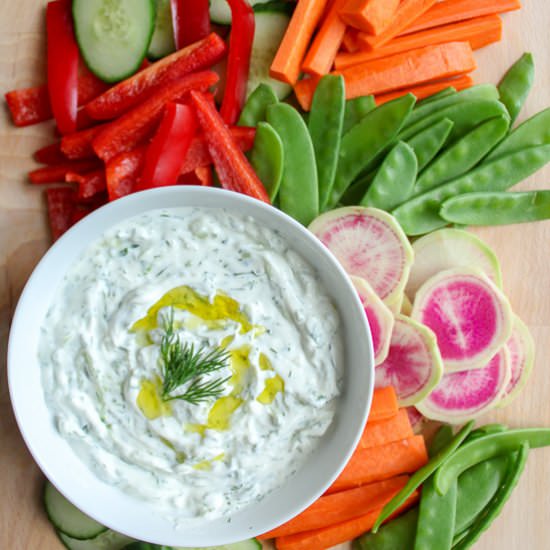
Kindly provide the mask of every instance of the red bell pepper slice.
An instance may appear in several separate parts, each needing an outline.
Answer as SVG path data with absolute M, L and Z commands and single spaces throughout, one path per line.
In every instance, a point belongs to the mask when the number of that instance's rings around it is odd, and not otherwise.
M 204 132 L 204 137 L 207 143 L 209 152 L 213 162 L 222 187 L 245 194 L 270 204 L 268 195 L 263 185 L 245 156 L 239 148 L 230 131 L 219 114 L 202 93 L 193 91 L 190 95 L 196 110 L 199 122 Z
M 47 39 L 47 58 L 48 88 L 51 108 L 59 130 L 63 134 L 76 131 L 76 122 L 78 102 L 78 63 L 79 55 L 72 24 L 70 1 L 56 0 L 48 3 L 46 13 Z
M 98 134 L 103 130 L 107 128 L 107 124 L 102 124 L 64 136 L 61 141 L 61 151 L 70 159 L 82 159 L 95 158 L 96 154 L 93 148 L 93 141 Z
M 86 105 L 86 110 L 91 117 L 98 120 L 106 120 L 118 117 L 146 99 L 161 86 L 180 79 L 185 75 L 208 68 L 220 60 L 226 52 L 225 42 L 216 34 L 212 33 L 202 40 L 157 61 L 141 71 L 114 86 Z
M 176 184 L 186 154 L 194 137 L 197 125 L 195 114 L 189 106 L 170 102 L 165 106 L 163 118 L 156 133 L 148 147 L 145 156 L 144 167 L 139 181 L 135 189 L 137 191 L 156 187 Z
M 228 0 L 232 15 L 232 27 L 229 42 L 229 50 L 226 77 L 226 84 L 220 113 L 224 121 L 229 125 L 236 124 L 245 102 L 250 63 L 251 52 L 255 29 L 255 20 L 253 10 L 246 0 Z
M 207 36 L 210 32 L 210 23 L 209 0 L 171 0 L 171 5 L 172 19 L 174 31 L 174 39 L 177 50 L 178 49 L 193 43 Z
M 214 186 L 214 180 L 212 170 L 210 166 L 204 166 L 197 168 L 191 172 L 183 173 L 179 176 L 177 184 L 181 185 Z
M 85 173 L 68 172 L 65 177 L 66 182 L 78 184 L 77 191 L 77 196 L 78 200 L 87 200 L 105 191 L 107 187 L 106 182 L 105 170 L 103 168 Z
M 133 192 L 139 176 L 143 168 L 146 147 L 140 147 L 130 152 L 124 152 L 116 156 L 107 162 L 105 167 L 107 188 L 109 201 L 112 201 L 127 195 Z
M 43 147 L 34 152 L 33 157 L 35 161 L 42 164 L 51 165 L 59 164 L 68 161 L 67 157 L 63 154 L 61 150 L 61 145 L 59 141 L 54 143 L 50 144 Z
M 49 217 L 49 221 L 52 237 L 55 242 L 73 223 L 73 217 L 76 207 L 76 195 L 74 190 L 68 186 L 61 188 L 50 188 L 45 191 Z
M 67 173 L 71 172 L 84 173 L 98 168 L 101 164 L 96 160 L 79 160 L 77 161 L 66 161 L 63 163 L 44 167 L 34 170 L 29 173 L 29 179 L 32 184 L 40 184 L 65 182 Z

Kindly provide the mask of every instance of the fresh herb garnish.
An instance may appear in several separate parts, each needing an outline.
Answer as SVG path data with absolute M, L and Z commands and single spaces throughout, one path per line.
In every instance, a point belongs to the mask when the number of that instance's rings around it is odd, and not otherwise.
M 201 348 L 196 350 L 193 344 L 182 343 L 174 331 L 173 309 L 168 317 L 164 319 L 163 334 L 160 349 L 160 355 L 163 383 L 161 396 L 164 402 L 179 399 L 186 401 L 192 404 L 198 404 L 206 400 L 219 398 L 223 391 L 223 387 L 230 377 L 216 379 L 208 381 L 203 381 L 203 376 L 217 371 L 226 367 L 229 356 L 228 352 L 220 349 L 208 350 Z M 183 393 L 172 395 L 175 390 L 188 382 L 191 382 Z

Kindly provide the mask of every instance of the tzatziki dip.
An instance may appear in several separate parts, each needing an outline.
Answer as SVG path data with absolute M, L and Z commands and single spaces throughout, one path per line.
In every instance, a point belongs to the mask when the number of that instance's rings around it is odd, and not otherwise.
M 105 482 L 175 513 L 181 519 L 226 517 L 257 501 L 281 485 L 306 462 L 333 420 L 343 379 L 343 349 L 340 316 L 314 270 L 280 235 L 253 220 L 221 209 L 188 207 L 152 211 L 116 224 L 87 248 L 65 277 L 42 325 L 39 348 L 44 394 L 56 428 L 83 461 Z

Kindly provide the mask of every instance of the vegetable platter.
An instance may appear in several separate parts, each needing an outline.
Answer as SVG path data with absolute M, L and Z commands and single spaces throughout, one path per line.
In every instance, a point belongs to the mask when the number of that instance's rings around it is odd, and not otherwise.
M 550 391 L 546 352 L 550 338 L 550 261 L 545 254 L 550 237 L 550 221 L 540 223 L 477 229 L 472 230 L 494 249 L 501 263 L 505 290 L 515 311 L 528 325 L 534 337 L 538 351 L 533 374 L 520 398 L 504 409 L 496 409 L 482 418 L 482 423 L 501 422 L 513 427 L 550 426 L 550 409 L 547 404 Z M 28 153 L 51 142 L 52 122 L 15 130 L 4 107 L 1 114 L 0 131 L 0 328 L 1 348 L 5 349 L 13 308 L 30 272 L 50 245 L 50 237 L 42 195 L 23 182 L 25 174 L 36 167 Z M 9 400 L 5 370 L 5 353 L 0 366 L 0 481 L 5 492 L 0 507 L 0 548 L 56 550 L 60 545 L 43 512 L 40 497 L 44 479 L 29 455 L 16 427 Z M 504 15 L 503 39 L 498 45 L 476 52 L 478 69 L 473 75 L 476 82 L 497 83 L 507 69 L 527 50 L 534 54 L 537 70 L 535 84 L 520 117 L 520 121 L 546 108 L 550 101 L 550 54 L 546 22 L 550 20 L 550 4 L 545 0 L 527 0 L 520 11 Z M 550 452 L 547 448 L 531 454 L 526 471 L 512 497 L 492 527 L 475 546 L 478 550 L 527 548 L 537 550 L 548 547 L 547 510 L 550 506 Z M 34 85 L 43 73 L 45 56 L 44 10 L 31 0 L 0 1 L 0 89 L 4 91 Z M 548 188 L 550 180 L 550 165 L 520 185 L 521 191 Z M 341 545 L 339 549 L 346 550 L 351 545 Z

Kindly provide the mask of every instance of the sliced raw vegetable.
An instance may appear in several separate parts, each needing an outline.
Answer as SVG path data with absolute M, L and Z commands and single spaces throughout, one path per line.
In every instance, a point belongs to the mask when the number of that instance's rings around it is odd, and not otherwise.
M 493 250 L 476 236 L 469 232 L 459 229 L 448 228 L 435 231 L 413 242 L 414 260 L 405 291 L 408 296 L 413 298 L 420 286 L 430 278 L 440 272 L 451 268 L 466 267 L 480 268 L 500 289 L 502 285 L 502 276 L 499 262 Z
M 61 532 L 57 533 L 61 541 L 68 550 L 120 550 L 133 541 L 131 538 L 111 530 L 106 531 L 93 539 L 80 540 L 70 537 Z
M 261 82 L 248 97 L 238 121 L 238 125 L 241 126 L 256 127 L 261 121 L 265 121 L 267 108 L 271 105 L 277 103 L 278 99 L 270 85 Z
M 355 98 L 346 100 L 344 120 L 342 131 L 342 135 L 346 134 L 351 128 L 357 124 L 369 113 L 376 107 L 376 102 L 374 96 L 362 96 Z
M 345 3 L 344 7 L 341 11 L 341 17 L 346 23 L 367 33 L 377 35 L 384 31 L 386 27 L 391 24 L 392 19 L 401 0 L 351 0 Z
M 437 385 L 443 373 L 443 364 L 435 336 L 432 331 L 419 323 L 402 315 L 398 314 L 396 317 L 387 358 L 375 370 L 375 387 L 393 386 L 397 394 L 400 408 L 414 405 L 426 397 Z
M 310 229 L 334 255 L 349 274 L 366 279 L 381 299 L 387 302 L 400 295 L 405 286 L 413 259 L 412 248 L 400 227 L 392 216 L 378 209 L 359 207 L 347 207 L 328 212 L 320 216 L 310 225 Z
M 366 314 L 369 323 L 373 345 L 373 350 L 375 365 L 378 365 L 384 361 L 388 354 L 392 332 L 394 325 L 394 317 L 392 313 L 389 309 L 374 291 L 368 282 L 364 279 L 352 276 L 351 279 L 358 293 Z
M 414 433 L 417 434 L 421 433 L 422 429 L 425 419 L 421 413 L 413 406 L 405 408 L 412 428 Z
M 249 156 L 251 164 L 264 186 L 272 202 L 273 202 L 278 193 L 282 179 L 284 167 L 284 149 L 282 140 L 272 126 L 266 122 L 258 122 L 254 144 Z
M 227 0 L 210 0 L 210 14 L 212 22 L 222 25 L 231 25 L 231 10 Z M 248 0 L 248 2 L 252 7 L 265 3 L 273 1 L 271 0 Z
M 120 0 L 115 3 L 111 2 L 106 6 L 104 0 L 74 0 L 72 6 L 76 37 L 83 57 L 91 71 L 106 82 L 116 82 L 125 78 L 137 71 L 147 53 L 155 25 L 155 7 L 152 0 Z
M 403 304 L 404 298 L 405 297 L 404 292 L 402 292 L 391 300 L 386 302 L 387 307 L 390 309 L 393 315 L 396 315 L 400 313 Z
M 187 45 L 192 44 L 206 37 L 210 32 L 209 0 L 171 0 L 172 21 L 176 48 L 179 50 Z
M 457 89 L 451 84 L 449 86 L 421 100 L 417 103 L 418 107 L 422 106 L 434 101 L 453 95 L 457 93 Z
M 510 337 L 512 329 L 512 312 L 507 299 L 494 283 L 479 269 L 458 267 L 443 271 L 427 280 L 417 291 L 411 316 L 418 321 L 432 329 L 435 334 L 447 373 L 484 367 Z
M 170 0 L 155 0 L 155 26 L 147 54 L 150 59 L 158 59 L 174 52 L 175 50 L 174 35 L 172 23 L 172 17 L 171 13 Z
M 398 413 L 398 407 L 397 396 L 393 387 L 388 387 L 380 389 L 375 389 L 373 395 L 371 407 L 368 418 L 368 423 L 380 421 L 393 417 Z
M 511 125 L 515 121 L 525 102 L 533 84 L 535 74 L 535 70 L 533 56 L 529 53 L 524 53 L 511 67 L 499 83 L 498 87 L 500 98 L 507 108 L 511 118 Z
M 406 408 L 400 408 L 396 415 L 388 419 L 376 422 L 369 421 L 366 426 L 359 442 L 356 448 L 371 448 L 408 438 L 414 435 Z
M 450 119 L 445 118 L 432 126 L 428 127 L 412 137 L 407 141 L 408 145 L 412 148 L 417 158 L 419 173 L 426 167 L 441 150 L 444 146 L 449 136 L 454 124 Z

